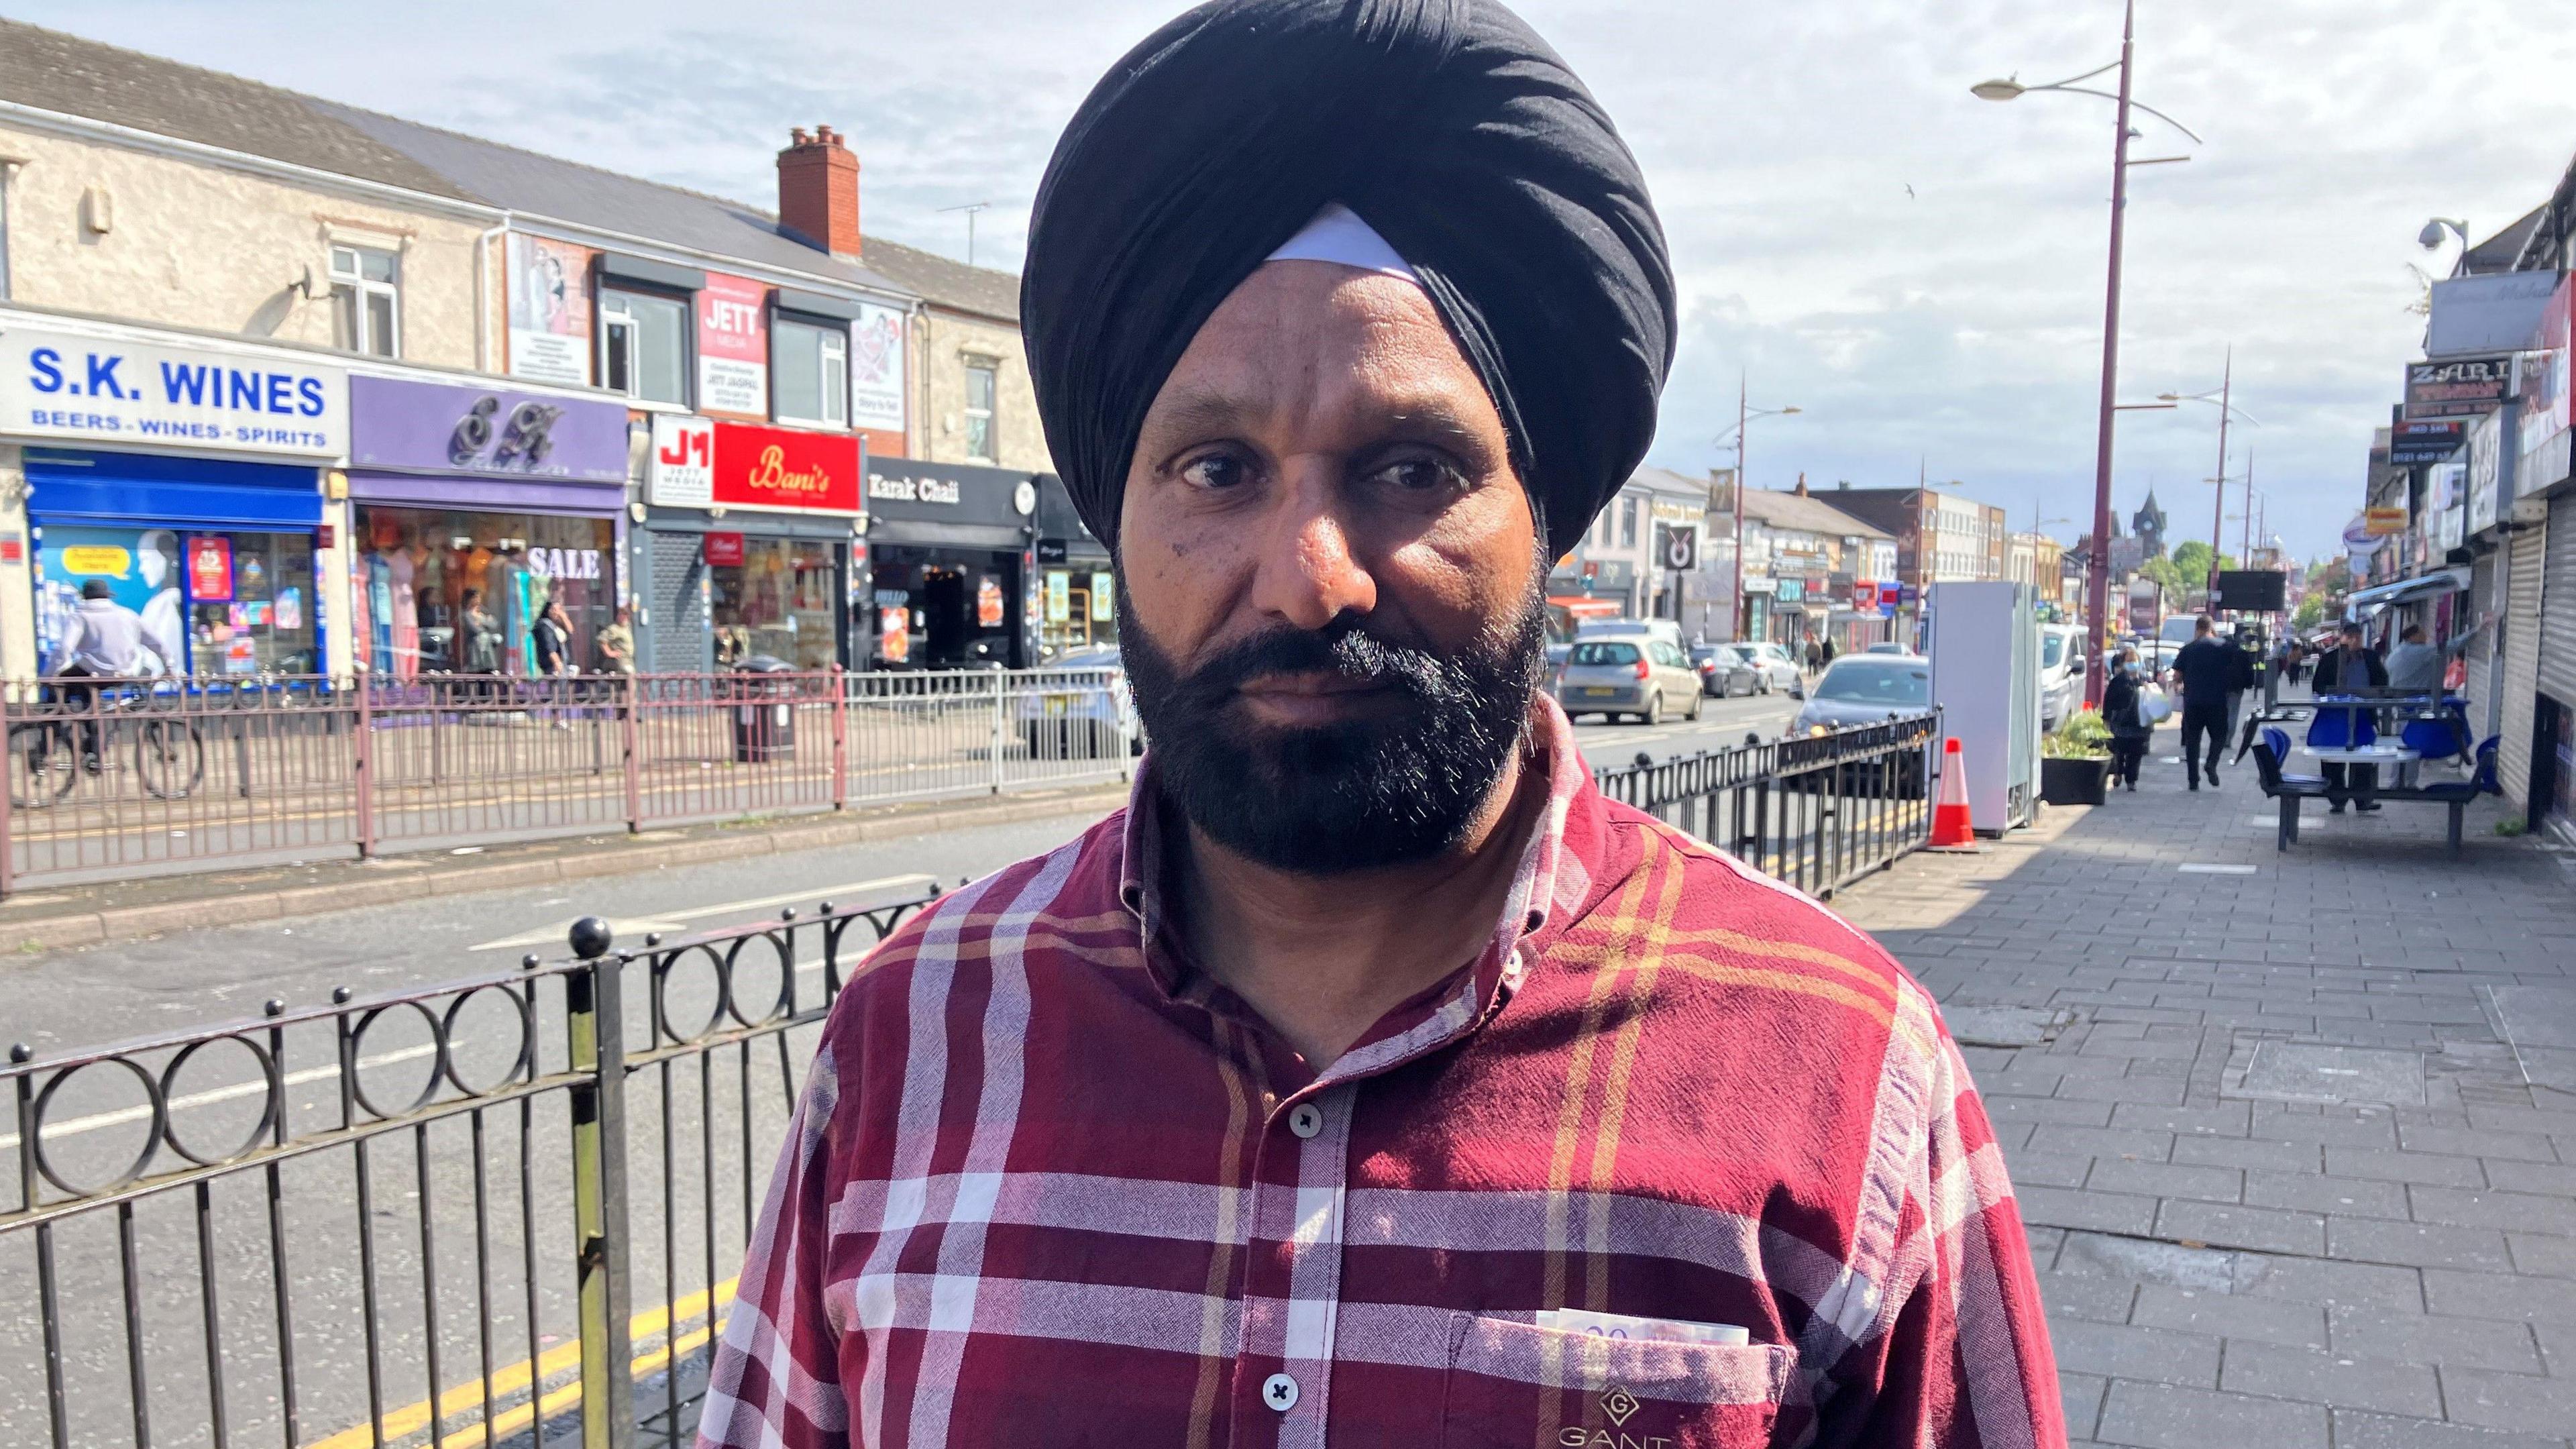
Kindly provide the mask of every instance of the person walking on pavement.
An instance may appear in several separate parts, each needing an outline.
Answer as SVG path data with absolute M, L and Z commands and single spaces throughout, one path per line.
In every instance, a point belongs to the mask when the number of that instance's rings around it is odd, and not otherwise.
M 614 621 L 600 632 L 596 645 L 603 664 L 602 673 L 631 676 L 637 672 L 634 637 L 632 631 L 632 608 L 621 604 L 615 612 Z
M 531 628 L 537 674 L 549 679 L 567 678 L 575 672 L 571 656 L 571 625 L 559 599 L 550 596 Z M 558 714 L 552 725 L 558 729 L 571 729 L 570 720 Z
M 2195 619 L 2194 638 L 2176 654 L 2169 673 L 2182 692 L 2182 758 L 2191 790 L 2197 791 L 2204 775 L 2212 787 L 2219 785 L 2217 766 L 2227 739 L 2230 707 L 2229 692 L 2236 672 L 2235 649 L 2215 638 L 2213 621 L 2205 614 Z M 2207 740 L 2205 758 L 2199 742 Z
M 2111 734 L 2111 777 L 2114 787 L 2122 784 L 2134 793 L 2154 727 L 2140 712 L 2144 681 L 2135 649 L 2123 646 L 2114 658 L 2099 706 Z
M 81 596 L 56 650 L 63 663 L 54 672 L 58 680 L 103 679 L 132 679 L 144 676 L 143 656 L 150 651 L 141 614 L 114 601 L 112 581 L 95 576 L 83 582 Z M 61 700 L 79 711 L 76 728 L 84 771 L 94 775 L 100 771 L 100 731 L 94 686 L 67 683 L 60 686 Z M 154 653 L 158 674 L 174 673 L 171 662 Z
M 1803 650 L 1805 671 L 1811 675 L 1817 673 L 1821 666 L 1819 644 L 1812 634 L 1805 638 Z
M 2341 627 L 2339 648 L 2319 656 L 2314 669 L 2314 693 L 2319 696 L 2338 691 L 2388 687 L 2390 675 L 2379 655 L 2366 646 L 2361 624 L 2349 621 Z M 2376 765 L 2324 761 L 2322 770 L 2328 786 L 2331 813 L 2343 813 L 2348 798 L 2359 812 L 2375 812 L 2382 807 L 2371 795 L 2377 784 Z
M 1828 634 L 1821 639 L 1819 649 L 1821 667 L 1829 668 L 1836 657 L 1836 649 L 1833 641 Z
M 493 677 L 500 673 L 502 642 L 499 623 L 484 605 L 481 591 L 469 589 L 460 598 L 459 629 L 462 639 L 460 662 L 464 672 L 477 678 L 470 691 L 477 697 L 488 698 L 494 693 Z

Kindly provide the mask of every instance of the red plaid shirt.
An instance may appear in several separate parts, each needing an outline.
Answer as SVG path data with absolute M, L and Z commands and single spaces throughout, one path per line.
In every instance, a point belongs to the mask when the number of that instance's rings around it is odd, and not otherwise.
M 1474 962 L 1386 1018 L 1322 1073 L 1311 1073 L 1251 1009 L 1190 965 L 1162 888 L 1152 790 L 1072 843 L 952 894 L 885 943 L 835 1004 L 751 1247 L 703 1407 L 702 1446 L 1593 1446 L 1676 1449 L 1765 1444 L 2056 1446 L 2065 1440 L 2050 1350 L 2020 1219 L 1988 1121 L 1928 995 L 1882 949 L 1826 909 L 1594 790 L 1561 711 L 1540 705 L 1549 798 L 1493 937 Z M 1745 1346 L 1563 1332 L 1534 1321 L 1556 1307 L 1744 1327 Z

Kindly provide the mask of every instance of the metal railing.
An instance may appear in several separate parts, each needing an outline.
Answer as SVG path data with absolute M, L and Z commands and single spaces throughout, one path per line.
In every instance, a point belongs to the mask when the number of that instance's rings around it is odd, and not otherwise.
M 271 1000 L 262 1018 L 44 1058 L 15 1046 L 0 1085 L 14 1100 L 15 1199 L 0 1198 L 0 1294 L 25 1307 L 1 1325 L 0 1443 L 282 1446 L 292 1449 L 549 1443 L 577 1435 L 586 1448 L 678 1442 L 687 1432 L 764 1183 L 821 1020 L 862 954 L 938 891 L 918 875 L 878 883 L 817 911 L 619 951 L 596 919 L 575 925 L 573 958 L 422 988 L 298 1009 Z
M 1823 898 L 1927 843 L 1940 753 L 1940 712 L 1925 714 L 1818 735 L 1750 741 L 1742 746 L 1685 757 L 1595 769 L 1595 782 L 1604 794 L 1641 809 L 1810 895 Z
M 907 800 L 1066 786 L 1127 778 L 1139 734 L 1115 669 L 858 673 L 830 671 L 529 678 L 437 675 L 408 680 L 296 678 L 207 683 L 131 682 L 19 684 L 0 689 L 9 788 L 0 799 L 0 894 L 32 881 L 74 882 L 818 811 Z

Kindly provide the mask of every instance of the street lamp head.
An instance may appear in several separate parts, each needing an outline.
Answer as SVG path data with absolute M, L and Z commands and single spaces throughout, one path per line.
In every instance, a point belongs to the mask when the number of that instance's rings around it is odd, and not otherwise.
M 1971 86 L 1971 94 L 1982 99 L 1992 101 L 2008 101 L 2016 98 L 2027 89 L 2013 78 L 1987 80 Z
M 1780 410 L 1781 415 L 1788 415 L 1801 413 L 1802 409 L 1796 406 L 1790 406 Z

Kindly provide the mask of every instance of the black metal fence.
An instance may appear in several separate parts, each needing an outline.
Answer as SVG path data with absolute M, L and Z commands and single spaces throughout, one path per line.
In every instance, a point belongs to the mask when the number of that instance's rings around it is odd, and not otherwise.
M 0 1443 L 70 1445 L 426 1446 L 675 1443 L 690 1431 L 718 1323 L 818 1024 L 856 961 L 937 890 L 928 876 L 875 882 L 861 899 L 684 939 L 617 950 L 599 923 L 575 928 L 575 957 L 428 987 L 297 1010 L 272 1000 L 261 1019 L 37 1059 L 20 1045 L 0 1076 L 14 1103 L 15 1199 L 0 1199 L 0 1294 L 26 1308 L 0 1322 Z
M 1737 856 L 1762 872 L 1821 899 L 1927 843 L 1940 753 L 1940 712 L 1933 712 L 1817 735 L 1751 741 L 1737 748 L 1595 770 L 1596 783 L 1604 794 L 1647 811 L 1675 827 Z

